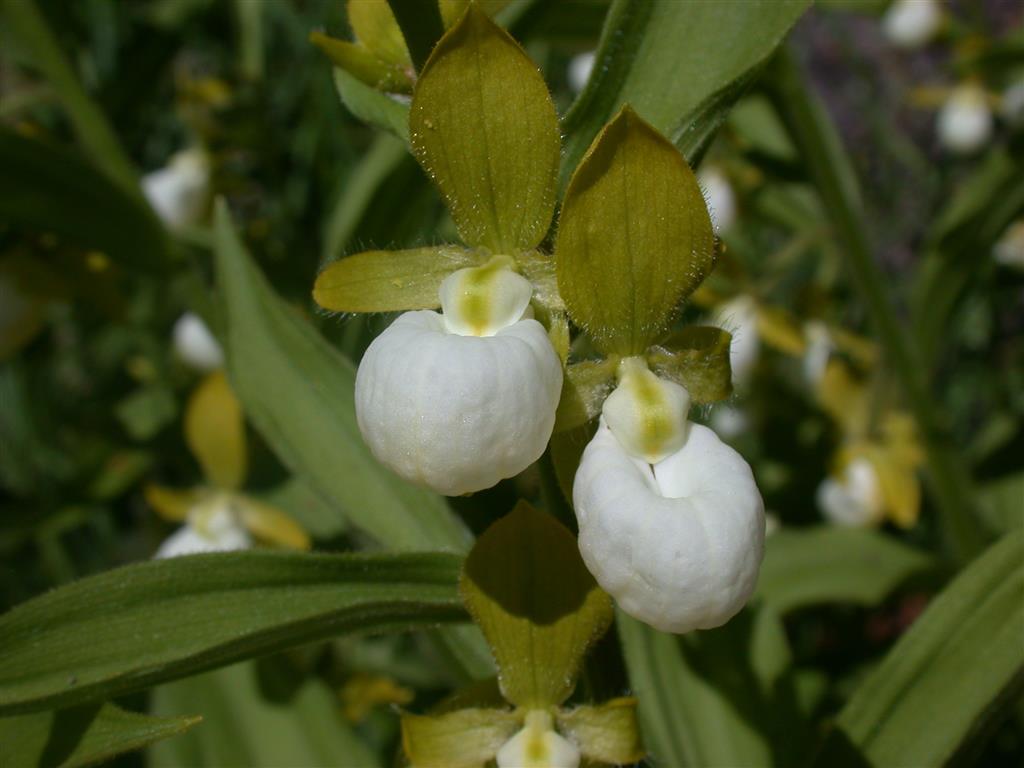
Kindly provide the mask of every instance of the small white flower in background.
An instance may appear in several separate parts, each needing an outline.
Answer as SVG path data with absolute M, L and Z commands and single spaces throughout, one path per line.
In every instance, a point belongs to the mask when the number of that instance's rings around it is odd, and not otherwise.
M 887 9 L 882 20 L 882 28 L 887 39 L 896 46 L 906 48 L 914 48 L 922 46 L 931 41 L 939 30 L 943 21 L 943 11 L 939 0 L 895 0 Z
M 660 630 L 680 633 L 724 624 L 742 608 L 754 590 L 762 557 L 765 532 L 764 506 L 749 466 L 738 453 L 721 441 L 711 429 L 687 422 L 685 409 L 680 419 L 678 393 L 666 382 L 651 383 L 648 372 L 629 362 L 620 370 L 621 385 L 606 402 L 597 433 L 585 450 L 574 481 L 573 498 L 578 523 L 581 556 L 600 585 L 616 599 L 622 610 Z M 611 399 L 621 392 L 619 403 Z
M 817 388 L 823 380 L 829 360 L 837 347 L 826 324 L 817 320 L 811 320 L 804 325 L 804 334 L 807 344 L 802 363 L 804 378 L 812 387 Z
M 174 154 L 167 165 L 144 176 L 141 183 L 145 197 L 163 223 L 171 230 L 177 231 L 199 223 L 205 213 L 209 199 L 210 185 L 210 169 L 206 154 L 201 149 L 190 149 Z
M 595 52 L 591 51 L 574 56 L 569 63 L 568 72 L 568 81 L 571 88 L 575 94 L 581 93 L 588 81 L 592 72 L 596 58 Z
M 498 264 L 459 270 L 446 278 L 440 288 L 442 312 L 423 310 L 404 313 L 370 344 L 358 368 L 355 393 L 357 420 L 364 439 L 379 460 L 405 479 L 452 497 L 482 490 L 523 471 L 543 454 L 552 431 L 562 383 L 562 365 L 542 325 L 532 318 L 530 303 L 533 288 L 525 278 Z
M 719 167 L 711 165 L 701 167 L 697 175 L 709 211 L 716 236 L 726 234 L 735 222 L 737 213 L 737 205 L 735 192 L 731 183 L 726 175 Z
M 745 295 L 739 295 L 717 308 L 712 316 L 711 323 L 716 326 L 728 331 L 732 336 L 730 348 L 730 362 L 734 385 L 741 388 L 749 381 L 760 354 L 760 342 L 758 334 L 758 314 L 756 301 L 752 297 Z
M 828 477 L 820 484 L 816 494 L 816 500 L 820 510 L 827 519 L 838 525 L 861 527 L 873 525 L 881 519 L 884 509 L 884 499 L 879 478 L 871 462 L 865 458 L 856 458 L 847 464 L 838 478 Z
M 524 727 L 500 748 L 496 755 L 497 768 L 576 768 L 580 765 L 581 755 L 579 748 L 572 742 L 556 732 L 551 714 L 541 710 L 534 710 L 527 713 Z
M 178 357 L 189 366 L 201 372 L 211 372 L 224 366 L 223 351 L 219 343 L 202 319 L 192 312 L 186 312 L 176 321 L 172 331 L 174 348 Z
M 252 547 L 254 541 L 233 508 L 231 497 L 227 494 L 216 494 L 200 501 L 189 511 L 184 525 L 165 540 L 154 555 L 155 559 L 161 559 L 199 553 L 242 550 Z
M 993 257 L 997 263 L 1020 270 L 1024 270 L 1024 219 L 1018 219 L 1007 228 L 993 247 Z
M 710 414 L 709 425 L 723 440 L 732 440 L 751 429 L 750 417 L 744 410 L 728 403 L 724 403 L 715 406 Z
M 937 116 L 937 129 L 940 142 L 943 147 L 956 154 L 971 154 L 987 144 L 992 134 L 994 121 L 987 94 L 981 87 L 971 82 L 956 87 L 945 101 Z
M 1000 98 L 1000 113 L 1004 120 L 1012 126 L 1016 126 L 1024 124 L 1024 79 L 1006 88 L 1003 92 Z

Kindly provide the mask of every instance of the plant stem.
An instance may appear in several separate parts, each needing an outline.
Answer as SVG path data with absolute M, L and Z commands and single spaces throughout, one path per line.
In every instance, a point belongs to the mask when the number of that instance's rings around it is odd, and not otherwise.
M 927 455 L 928 474 L 950 551 L 961 563 L 970 560 L 984 549 L 985 535 L 978 522 L 972 485 L 967 462 L 955 449 L 944 418 L 930 388 L 925 368 L 897 316 L 886 288 L 886 278 L 874 259 L 868 238 L 857 180 L 847 155 L 821 104 L 811 92 L 791 53 L 783 48 L 771 65 L 771 96 L 796 145 L 801 148 L 808 172 L 819 193 L 854 283 L 864 301 L 888 360 L 899 380 L 908 404 L 916 420 Z
M 91 156 L 92 161 L 131 194 L 137 197 L 141 196 L 135 168 L 123 149 L 105 116 L 85 92 L 42 15 L 32 0 L 0 0 L 0 15 L 9 26 L 9 31 L 20 43 L 19 49 L 26 52 L 27 64 L 42 74 L 67 111 L 78 138 Z

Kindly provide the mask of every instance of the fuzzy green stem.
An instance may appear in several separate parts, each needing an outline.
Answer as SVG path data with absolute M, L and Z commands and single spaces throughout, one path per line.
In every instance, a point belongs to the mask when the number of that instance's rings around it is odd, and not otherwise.
M 790 52 L 783 49 L 774 59 L 771 69 L 771 96 L 796 145 L 801 148 L 807 170 L 817 189 L 854 283 L 866 306 L 889 362 L 899 380 L 922 437 L 927 457 L 928 476 L 949 548 L 958 560 L 966 562 L 983 550 L 986 536 L 978 521 L 972 484 L 966 460 L 957 453 L 926 376 L 926 371 L 899 320 L 886 288 L 886 278 L 874 259 L 868 239 L 857 181 L 847 155 L 822 106 L 811 92 Z

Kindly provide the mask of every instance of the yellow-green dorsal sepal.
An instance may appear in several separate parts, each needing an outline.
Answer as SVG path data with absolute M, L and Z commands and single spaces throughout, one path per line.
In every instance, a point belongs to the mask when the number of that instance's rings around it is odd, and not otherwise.
M 650 371 L 642 357 L 624 358 L 619 366 L 619 384 L 605 401 L 602 410 L 605 421 L 626 452 L 651 464 L 655 464 L 680 449 L 687 438 L 687 417 L 690 405 L 690 397 L 686 389 L 673 382 L 660 378 Z
M 571 179 L 562 208 L 555 251 L 558 286 L 573 321 L 586 331 L 600 351 L 628 356 L 642 354 L 663 331 L 682 300 L 698 286 L 713 268 L 715 257 L 713 232 L 707 208 L 694 174 L 677 149 L 626 105 L 596 138 Z
M 732 337 L 730 333 L 716 326 L 685 326 L 661 339 L 647 354 L 647 359 L 651 367 L 658 375 L 676 382 L 686 388 L 695 404 L 709 404 L 728 398 L 732 393 L 732 376 L 729 354 Z
M 436 308 L 440 306 L 439 289 L 442 282 L 448 275 L 462 268 L 478 265 L 482 259 L 478 254 L 456 246 L 433 246 L 399 251 L 368 251 L 343 258 L 329 265 L 317 277 L 313 291 L 313 299 L 324 309 L 342 312 L 378 312 Z
M 473 4 L 453 27 L 440 39 L 417 81 L 410 112 L 410 134 L 413 153 L 440 190 L 462 239 L 471 247 L 483 246 L 495 253 L 515 254 L 536 247 L 546 234 L 552 218 L 560 153 L 560 136 L 556 112 L 538 68 L 516 42 Z
M 224 490 L 235 490 L 243 484 L 247 470 L 247 456 L 244 421 L 240 404 L 233 392 L 223 371 L 217 371 L 207 376 L 200 384 L 190 398 L 185 415 L 185 435 L 187 444 L 202 467 L 205 475 L 211 485 Z
M 446 327 L 452 333 L 470 336 L 491 336 L 520 319 L 529 306 L 532 293 L 530 282 L 510 269 L 511 259 L 497 257 L 484 266 L 461 269 L 445 278 L 438 291 Z
M 521 708 L 542 709 L 559 705 L 573 692 L 583 659 L 592 644 L 607 630 L 612 618 L 611 598 L 599 588 L 582 561 L 573 535 L 552 517 L 521 501 L 511 513 L 492 525 L 478 540 L 465 563 L 459 587 L 466 607 L 483 632 L 498 665 L 500 690 L 506 699 Z

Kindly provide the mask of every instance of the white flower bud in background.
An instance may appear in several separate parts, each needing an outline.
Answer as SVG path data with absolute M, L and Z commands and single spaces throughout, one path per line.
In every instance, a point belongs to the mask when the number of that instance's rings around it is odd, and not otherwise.
M 518 732 L 497 751 L 496 760 L 498 768 L 579 768 L 581 757 L 580 750 L 574 743 L 554 731 L 553 719 L 547 711 L 533 710 L 526 715 L 524 728 Z
M 882 24 L 884 35 L 893 45 L 904 48 L 916 48 L 924 45 L 933 39 L 941 27 L 944 13 L 938 0 L 896 0 L 890 4 L 883 17 Z
M 940 142 L 943 147 L 956 154 L 971 154 L 987 144 L 993 133 L 993 117 L 985 91 L 977 85 L 968 83 L 955 88 L 939 111 L 937 119 L 937 129 Z
M 1000 114 L 1010 125 L 1015 126 L 1024 125 L 1024 79 L 1006 88 L 1003 92 L 1000 98 Z
M 458 270 L 441 285 L 442 313 L 424 310 L 404 313 L 369 345 L 356 376 L 356 414 L 362 436 L 378 460 L 409 481 L 451 496 L 482 490 L 523 471 L 542 455 L 552 431 L 562 383 L 562 365 L 542 325 L 533 319 L 529 304 L 532 288 L 524 278 L 497 265 Z
M 821 512 L 828 520 L 837 525 L 861 527 L 872 525 L 881 519 L 884 501 L 878 476 L 870 461 L 864 458 L 857 458 L 847 464 L 839 478 L 828 477 L 820 484 L 816 494 L 816 501 Z
M 731 183 L 726 175 L 719 167 L 712 165 L 701 167 L 697 175 L 709 211 L 716 236 L 721 236 L 729 231 L 736 219 L 737 213 L 737 205 L 735 192 Z
M 154 556 L 157 560 L 191 554 L 249 549 L 253 544 L 252 538 L 232 508 L 230 497 L 225 494 L 217 494 L 202 501 L 189 511 L 186 523 L 163 542 Z
M 993 247 L 992 256 L 997 263 L 1020 270 L 1024 270 L 1024 219 L 1018 219 L 1007 228 Z
M 210 172 L 208 159 L 202 150 L 192 149 L 174 154 L 166 166 L 143 176 L 141 183 L 145 197 L 163 223 L 174 232 L 199 223 L 206 210 L 210 189 Z
M 579 94 L 584 89 L 591 75 L 596 59 L 596 52 L 590 51 L 575 56 L 571 59 L 568 69 L 568 80 L 570 87 L 574 93 Z
M 726 402 L 715 406 L 710 414 L 709 425 L 723 440 L 732 440 L 751 429 L 750 416 L 743 410 Z
M 751 296 L 741 295 L 732 299 L 716 309 L 711 319 L 712 324 L 730 332 L 732 336 L 730 348 L 730 363 L 734 386 L 743 387 L 749 380 L 759 357 L 760 347 L 757 326 L 757 304 Z
M 685 442 L 688 424 L 687 419 L 691 401 L 688 391 L 680 385 L 657 377 L 640 358 L 626 358 L 620 365 L 620 384 L 604 401 L 602 412 L 605 422 L 621 443 L 627 452 L 651 464 L 658 462 L 679 450 Z
M 192 312 L 185 312 L 175 323 L 172 333 L 175 353 L 186 364 L 200 372 L 211 372 L 224 366 L 223 351 L 219 343 L 202 319 Z
M 835 343 L 825 323 L 817 320 L 813 320 L 806 323 L 804 327 L 804 335 L 807 341 L 807 346 L 803 356 L 802 367 L 805 380 L 815 389 L 819 386 L 824 377 L 828 362 L 835 349 Z

